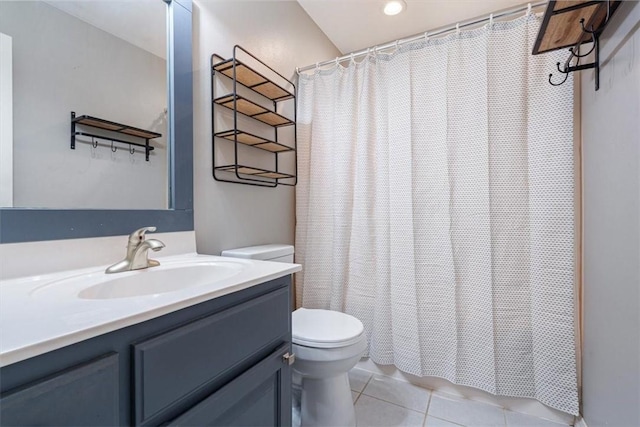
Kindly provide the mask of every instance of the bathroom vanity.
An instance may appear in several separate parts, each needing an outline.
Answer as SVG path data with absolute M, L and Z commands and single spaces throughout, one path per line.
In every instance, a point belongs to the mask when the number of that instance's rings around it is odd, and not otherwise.
M 242 271 L 211 286 L 203 285 L 163 294 L 129 297 L 65 300 L 65 295 L 36 302 L 36 307 L 26 307 L 27 311 L 35 309 L 43 310 L 44 318 L 29 319 L 28 315 L 13 321 L 26 323 L 7 332 L 2 342 L 2 367 L 0 371 L 0 419 L 3 425 L 134 425 L 231 426 L 236 425 L 291 426 L 291 273 L 300 269 L 297 265 L 238 260 L 245 267 Z M 76 310 L 62 321 L 50 318 L 51 326 L 46 326 L 46 317 L 54 314 L 53 303 L 86 308 Z M 35 291 L 52 287 L 27 285 L 26 298 L 33 298 Z M 56 339 L 44 340 L 46 333 L 33 328 L 39 323 Z M 65 291 L 74 294 L 80 285 L 65 284 Z M 69 340 L 81 340 L 53 350 L 46 350 Z M 3 297 L 10 297 L 12 284 L 3 288 Z M 106 307 L 119 307 L 110 311 L 112 319 L 106 322 Z M 26 301 L 16 297 L 13 303 L 19 306 Z M 223 258 L 198 256 L 198 260 Z

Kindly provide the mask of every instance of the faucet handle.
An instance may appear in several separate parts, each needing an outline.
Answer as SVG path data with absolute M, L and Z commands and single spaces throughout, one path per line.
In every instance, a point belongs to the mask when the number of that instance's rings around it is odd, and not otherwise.
M 156 227 L 152 226 L 148 227 L 145 227 L 138 229 L 131 233 L 129 237 L 129 241 L 132 243 L 137 243 L 142 242 L 145 238 L 146 231 L 147 232 L 154 232 L 156 231 Z

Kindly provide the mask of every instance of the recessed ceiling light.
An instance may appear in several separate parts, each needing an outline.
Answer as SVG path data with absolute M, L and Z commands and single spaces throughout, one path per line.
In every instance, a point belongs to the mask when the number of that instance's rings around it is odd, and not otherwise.
M 406 6 L 406 4 L 404 0 L 392 0 L 386 2 L 383 10 L 385 14 L 391 16 L 396 15 L 400 13 L 405 10 Z

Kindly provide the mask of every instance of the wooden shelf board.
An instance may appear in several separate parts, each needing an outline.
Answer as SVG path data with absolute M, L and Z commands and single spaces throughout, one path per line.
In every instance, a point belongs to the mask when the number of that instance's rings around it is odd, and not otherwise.
M 274 127 L 293 125 L 294 123 L 289 119 L 281 115 L 267 109 L 241 96 L 235 95 L 237 111 L 245 115 L 253 118 Z M 218 104 L 232 110 L 234 109 L 234 95 L 228 95 L 214 99 L 214 103 Z
M 260 137 L 250 133 L 239 130 L 238 131 L 230 130 L 229 131 L 219 132 L 215 134 L 215 136 L 234 142 L 237 137 L 238 144 L 239 143 L 272 152 L 280 152 L 293 151 L 294 149 L 283 144 Z
M 580 20 L 584 19 L 584 27 L 597 29 L 601 27 L 606 16 L 606 2 L 596 2 L 589 0 L 558 0 L 549 2 L 533 50 L 533 55 L 575 46 L 579 42 L 587 42 L 591 40 L 591 35 L 582 31 Z M 610 16 L 619 5 L 620 1 L 612 1 L 610 5 Z
M 73 122 L 77 124 L 84 125 L 116 132 L 135 136 L 147 139 L 154 139 L 162 136 L 162 134 L 138 128 L 114 122 L 90 116 L 84 115 L 74 118 Z
M 236 60 L 236 81 L 273 101 L 281 101 L 293 98 L 293 94 L 270 80 L 264 76 L 240 61 Z M 221 73 L 229 78 L 233 78 L 233 67 L 234 63 L 233 59 L 228 59 L 213 66 L 214 70 Z

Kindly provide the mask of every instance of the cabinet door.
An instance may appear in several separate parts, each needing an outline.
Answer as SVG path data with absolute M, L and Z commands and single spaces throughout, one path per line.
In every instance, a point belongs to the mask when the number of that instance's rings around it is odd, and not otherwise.
M 245 426 L 260 427 L 291 426 L 291 368 L 284 357 L 289 350 L 289 344 L 285 344 L 261 361 L 213 394 L 208 397 L 178 418 L 169 423 L 170 426 L 223 426 L 236 427 Z
M 118 385 L 118 354 L 112 353 L 103 357 L 79 366 L 75 366 L 45 379 L 8 392 L 0 397 L 0 423 L 7 426 L 29 426 L 36 425 L 67 426 L 114 426 L 119 424 Z
M 245 361 L 255 354 L 253 361 L 259 360 L 260 356 L 290 340 L 290 327 L 289 292 L 287 288 L 282 288 L 218 312 L 147 340 L 134 344 L 133 348 L 135 377 L 135 424 L 155 426 L 181 413 L 183 409 L 204 398 L 223 384 L 220 380 L 233 371 L 229 378 L 235 378 L 236 373 L 241 373 L 252 364 Z

